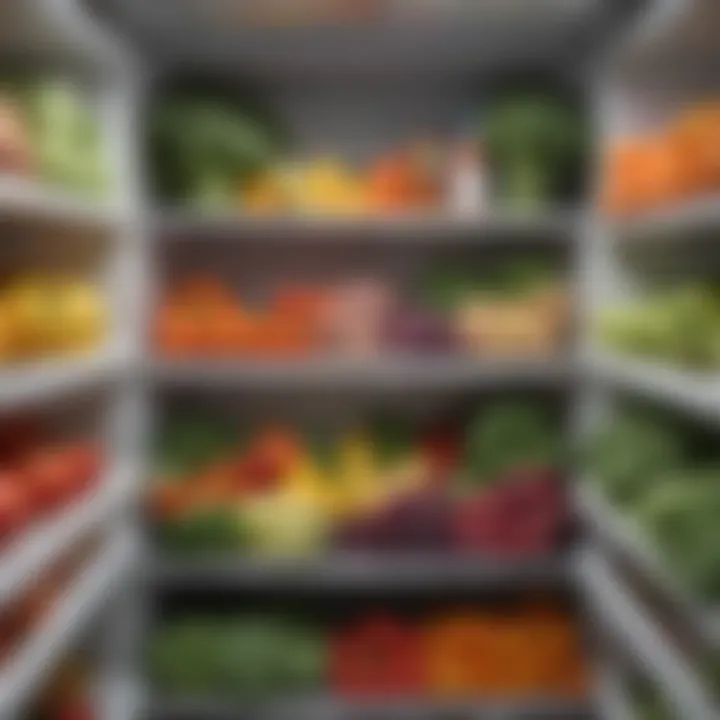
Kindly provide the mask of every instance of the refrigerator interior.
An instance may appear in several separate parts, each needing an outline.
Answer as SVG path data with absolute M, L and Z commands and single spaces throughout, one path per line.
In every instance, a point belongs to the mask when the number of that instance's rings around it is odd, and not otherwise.
M 578 449 L 605 424 L 634 406 L 669 415 L 689 438 L 688 464 L 713 463 L 720 410 L 716 371 L 626 356 L 598 340 L 597 318 L 608 307 L 628 306 L 696 281 L 714 282 L 720 259 L 713 236 L 717 229 L 717 194 L 685 198 L 619 218 L 602 210 L 606 156 L 624 139 L 659 134 L 686 107 L 717 94 L 719 10 L 711 0 L 628 2 L 595 0 L 464 4 L 423 2 L 357 3 L 350 18 L 309 2 L 290 27 L 264 27 L 282 1 L 254 11 L 250 2 L 99 0 L 31 0 L 0 11 L 0 50 L 6 67 L 27 77 L 62 77 L 76 86 L 99 126 L 106 173 L 104 197 L 84 197 L 37 176 L 0 179 L 1 277 L 34 291 L 43 277 L 71 278 L 95 287 L 106 308 L 101 336 L 84 353 L 42 354 L 4 363 L 0 375 L 0 416 L 9 423 L 33 414 L 55 444 L 81 439 L 104 448 L 104 463 L 91 491 L 36 521 L 0 549 L 1 628 L 23 625 L 18 619 L 52 567 L 73 569 L 0 668 L 0 717 L 25 719 L 64 657 L 77 655 L 96 717 L 106 720 L 308 717 L 314 720 L 561 718 L 714 720 L 718 715 L 716 658 L 720 642 L 717 604 L 688 591 L 633 513 L 622 512 L 603 495 Z M 145 496 L 160 480 L 155 445 L 174 421 L 209 418 L 252 435 L 260 428 L 301 428 L 343 443 L 380 417 L 404 424 L 417 437 L 441 425 L 469 429 L 485 410 L 505 401 L 539 403 L 573 452 L 561 467 L 572 509 L 561 541 L 539 558 L 510 560 L 437 551 L 340 551 L 333 543 L 306 557 L 279 558 L 235 552 L 185 557 L 164 551 Z M 236 208 L 208 210 L 157 199 L 149 149 L 153 116 L 159 100 L 185 77 L 231 92 L 251 89 L 286 127 L 294 163 L 326 158 L 361 167 L 411 139 L 445 139 L 475 132 L 502 83 L 523 76 L 548 78 L 582 110 L 591 132 L 583 180 L 525 214 L 491 201 L 482 214 L 458 217 L 446 209 L 427 215 L 246 215 Z M 464 613 L 500 624 L 535 611 L 569 623 L 586 660 L 589 688 L 576 694 L 390 692 L 356 697 L 331 688 L 329 666 L 311 688 L 272 689 L 264 699 L 213 690 L 175 693 L 153 686 L 155 640 L 188 619 L 229 634 L 243 618 L 281 618 L 335 648 L 346 629 L 372 616 L 423 629 Z M 285 286 L 334 288 L 370 279 L 402 298 L 420 299 L 427 279 L 446 268 L 491 277 L 518 260 L 551 269 L 567 294 L 567 325 L 546 357 L 400 352 L 358 357 L 326 354 L 279 358 L 166 357 L 158 345 L 155 324 L 183 279 L 209 278 L 250 306 L 268 306 Z M 520 624 L 516 643 L 530 652 Z

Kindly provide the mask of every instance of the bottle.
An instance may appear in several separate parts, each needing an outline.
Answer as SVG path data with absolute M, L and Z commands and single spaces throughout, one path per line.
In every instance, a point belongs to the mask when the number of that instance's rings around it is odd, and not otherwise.
M 451 155 L 448 171 L 446 202 L 449 212 L 454 215 L 467 216 L 478 216 L 487 210 L 488 194 L 486 176 L 480 150 L 474 141 L 464 141 L 459 143 Z

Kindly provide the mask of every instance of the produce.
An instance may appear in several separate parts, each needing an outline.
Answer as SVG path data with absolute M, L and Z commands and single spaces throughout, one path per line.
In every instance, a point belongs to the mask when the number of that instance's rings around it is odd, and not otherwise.
M 612 349 L 631 356 L 661 360 L 683 367 L 700 370 L 713 370 L 720 366 L 720 302 L 716 288 L 701 284 L 688 284 L 633 304 L 607 310 L 600 316 L 599 329 L 601 343 Z
M 683 466 L 686 454 L 684 442 L 675 425 L 647 411 L 627 410 L 617 415 L 595 435 L 588 448 L 587 461 L 588 470 L 601 484 L 609 497 L 620 506 L 633 506 L 639 498 L 643 497 L 661 474 L 671 473 Z
M 6 80 L 0 92 L 0 172 L 10 173 L 26 177 L 36 177 L 45 182 L 79 193 L 96 197 L 103 195 L 108 187 L 107 159 L 98 121 L 81 89 L 69 81 L 55 77 L 36 79 Z
M 97 442 L 72 440 L 60 442 L 53 441 L 48 434 L 34 418 L 18 417 L 16 421 L 9 419 L 0 424 L 0 461 L 2 468 L 0 475 L 0 546 L 15 538 L 35 522 L 65 507 L 92 490 L 104 467 L 104 456 L 101 448 Z
M 97 196 L 103 194 L 107 186 L 106 161 L 99 125 L 79 89 L 68 81 L 55 79 L 41 81 L 33 88 L 29 108 L 30 119 L 39 169 L 43 177 L 52 183 Z
M 458 508 L 453 530 L 455 546 L 462 552 L 516 559 L 549 555 L 561 542 L 569 527 L 569 513 L 560 479 L 554 473 L 538 469 L 523 469 L 511 473 L 490 490 L 466 499 Z
M 561 199 L 578 176 L 585 148 L 585 130 L 583 118 L 574 106 L 554 93 L 543 92 L 538 89 L 509 88 L 489 102 L 482 124 L 482 141 L 493 175 L 496 197 L 500 203 L 518 209 L 527 209 Z
M 271 697 L 277 692 L 310 692 L 322 682 L 325 665 L 325 639 L 312 626 L 289 619 L 266 616 L 248 617 L 227 620 L 209 617 L 188 617 L 166 622 L 152 640 L 149 659 L 152 677 L 158 688 L 166 692 L 234 694 L 245 697 Z
M 672 423 L 648 413 L 629 409 L 622 412 L 602 431 L 591 449 L 590 464 L 593 477 L 610 501 L 617 504 L 626 520 L 635 524 L 645 535 L 666 568 L 691 595 L 703 600 L 716 601 L 720 596 L 720 537 L 717 521 L 720 504 L 719 466 L 713 452 L 713 447 L 708 448 Z
M 669 476 L 660 476 L 637 505 L 636 517 L 668 562 L 673 571 L 693 593 L 701 597 L 720 597 L 720 532 L 717 519 L 720 508 L 720 469 L 703 469 L 691 471 L 679 471 Z
M 276 121 L 258 107 L 257 99 L 247 95 L 230 96 L 222 89 L 195 87 L 196 83 L 188 81 L 164 94 L 153 109 L 149 139 L 149 150 L 156 192 L 160 200 L 168 202 L 190 202 L 205 208 L 230 207 L 240 186 L 245 182 L 249 182 L 273 162 L 283 143 Z
M 532 404 L 515 403 L 492 406 L 477 415 L 465 436 L 454 427 L 413 428 L 407 423 L 384 416 L 354 430 L 338 434 L 318 431 L 303 434 L 285 426 L 270 425 L 248 434 L 221 419 L 176 416 L 159 439 L 155 479 L 148 493 L 148 506 L 156 526 L 158 542 L 175 553 L 228 552 L 277 556 L 309 556 L 331 548 L 362 553 L 430 553 L 457 552 L 532 558 L 553 552 L 566 540 L 569 520 L 562 483 L 551 461 L 559 456 L 560 444 L 552 419 Z
M 241 516 L 248 529 L 249 541 L 254 552 L 274 556 L 300 556 L 316 554 L 322 549 L 325 541 L 327 519 L 320 508 L 315 504 L 292 495 L 279 493 L 251 499 L 246 502 L 241 511 Z
M 5 472 L 0 475 L 0 544 L 23 529 L 29 520 L 31 512 L 29 500 L 24 492 L 19 479 L 9 473 Z
M 720 187 L 720 159 L 717 149 L 717 142 L 720 135 L 720 107 L 716 101 L 701 101 L 682 110 L 663 127 L 648 134 L 638 134 L 620 139 L 608 149 L 602 203 L 605 211 L 614 216 L 625 216 L 682 201 L 691 197 L 714 192 Z
M 579 635 L 570 618 L 555 609 L 535 608 L 531 606 L 515 612 L 464 611 L 442 614 L 427 627 L 426 651 L 428 655 L 429 687 L 432 693 L 444 697 L 482 696 L 487 697 L 535 697 L 539 696 L 582 697 L 588 692 L 588 680 Z
M 491 356 L 543 357 L 561 350 L 568 326 L 567 294 L 560 284 L 541 266 L 520 263 L 477 278 L 457 278 L 451 273 L 430 277 L 423 293 L 424 301 L 400 298 L 388 283 L 371 277 L 349 278 L 324 287 L 289 285 L 277 287 L 263 306 L 245 304 L 221 281 L 201 276 L 170 286 L 156 316 L 155 338 L 158 351 L 169 357 L 260 358 L 290 359 L 322 353 L 363 359 L 385 353 Z
M 107 303 L 96 286 L 84 280 L 46 276 L 26 276 L 12 281 L 0 289 L 0 361 L 5 363 L 42 357 L 85 352 L 98 347 L 107 334 L 109 321 Z
M 30 132 L 26 115 L 18 100 L 14 98 L 7 91 L 0 95 L 0 170 L 5 173 L 16 173 L 20 175 L 28 175 L 32 172 L 35 161 Z
M 224 507 L 202 507 L 181 513 L 174 522 L 163 525 L 160 530 L 160 541 L 165 549 L 175 552 L 182 552 L 187 554 L 204 553 L 221 553 L 241 550 L 246 542 L 247 529 L 243 520 Z
M 556 465 L 561 459 L 561 443 L 557 427 L 544 408 L 525 402 L 502 401 L 480 413 L 468 426 L 465 438 L 466 451 L 465 458 L 468 480 L 473 483 L 487 483 L 516 468 L 527 466 L 546 467 Z
M 471 607 L 428 611 L 411 620 L 380 608 L 342 620 L 337 626 L 320 628 L 303 620 L 275 615 L 220 617 L 182 615 L 164 620 L 151 639 L 149 658 L 150 671 L 156 691 L 192 695 L 238 696 L 269 701 L 283 695 L 325 691 L 337 697 L 358 700 L 377 698 L 468 698 L 547 697 L 573 699 L 586 698 L 589 687 L 581 640 L 573 619 L 557 607 L 525 604 L 502 611 Z
M 411 696 L 421 694 L 426 686 L 426 672 L 421 633 L 419 629 L 390 617 L 377 616 L 364 619 L 356 625 L 342 631 L 333 638 L 330 653 L 330 684 L 333 691 L 345 697 L 376 695 L 382 697 L 399 696 Z
M 369 514 L 354 518 L 339 526 L 335 542 L 340 549 L 369 551 L 400 552 L 449 551 L 451 547 L 451 532 L 454 508 L 453 504 L 447 494 L 432 490 L 421 490 L 399 498 Z

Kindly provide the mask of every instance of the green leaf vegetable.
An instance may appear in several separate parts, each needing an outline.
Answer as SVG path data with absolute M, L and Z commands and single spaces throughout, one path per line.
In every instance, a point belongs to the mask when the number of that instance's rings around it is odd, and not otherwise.
M 498 479 L 504 473 L 520 466 L 555 466 L 562 458 L 562 445 L 559 428 L 545 408 L 532 403 L 516 401 L 512 402 L 500 402 L 484 410 L 469 424 L 466 434 L 466 451 L 465 464 L 468 475 L 473 482 L 488 482 Z
M 172 520 L 157 529 L 159 545 L 167 551 L 184 554 L 209 554 L 237 552 L 243 548 L 247 537 L 247 528 L 234 511 L 221 507 L 200 508 L 183 517 Z
M 720 298 L 713 287 L 702 284 L 688 284 L 656 295 L 646 300 L 623 307 L 610 308 L 601 314 L 599 321 L 599 335 L 602 342 L 609 347 L 636 357 L 658 359 L 700 370 L 707 370 L 720 367 Z
M 674 426 L 649 412 L 628 411 L 612 419 L 590 442 L 587 449 L 587 466 L 590 473 L 602 486 L 610 499 L 621 506 L 631 506 L 642 497 L 652 483 L 661 475 L 681 467 L 686 454 L 683 439 Z
M 149 656 L 152 676 L 157 688 L 165 692 L 193 692 L 235 694 L 257 699 L 272 698 L 275 693 L 314 690 L 321 684 L 326 652 L 324 635 L 311 625 L 280 617 L 250 616 L 239 618 L 178 618 L 167 621 L 156 633 L 151 644 Z
M 101 194 L 106 190 L 108 178 L 103 144 L 98 123 L 80 89 L 68 81 L 53 79 L 35 83 L 26 94 L 32 135 L 41 173 L 46 180 L 61 186 L 90 193 Z
M 269 165 L 276 157 L 283 143 L 282 134 L 267 114 L 258 110 L 253 101 L 248 100 L 246 108 L 240 100 L 218 91 L 184 88 L 161 99 L 153 111 L 149 141 L 150 156 L 156 184 L 156 190 L 161 199 L 171 201 L 189 201 L 204 206 L 216 207 L 230 204 L 244 182 Z
M 568 178 L 576 173 L 585 145 L 585 128 L 581 114 L 568 102 L 552 93 L 530 88 L 509 91 L 491 102 L 485 116 L 482 128 L 484 147 L 494 173 L 500 200 L 516 208 L 534 207 L 555 199 L 563 190 Z
M 720 515 L 720 468 L 681 470 L 670 476 L 659 479 L 638 504 L 636 516 L 668 562 L 673 571 L 694 594 L 710 599 L 720 599 L 720 525 L 717 520 Z

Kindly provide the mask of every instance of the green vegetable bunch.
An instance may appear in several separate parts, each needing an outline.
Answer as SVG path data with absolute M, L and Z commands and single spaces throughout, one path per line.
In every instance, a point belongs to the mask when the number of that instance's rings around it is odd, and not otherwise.
M 506 401 L 497 403 L 483 410 L 468 426 L 465 439 L 466 448 L 465 467 L 468 476 L 474 482 L 489 482 L 500 478 L 504 473 L 521 466 L 535 466 L 540 467 L 557 466 L 563 455 L 563 446 L 560 429 L 545 407 L 531 402 L 515 401 Z
M 621 413 L 599 431 L 588 445 L 586 458 L 588 472 L 602 484 L 605 492 L 612 501 L 623 507 L 630 506 L 643 496 L 660 475 L 680 468 L 685 460 L 686 451 L 682 435 L 673 424 L 647 411 L 634 410 Z
M 31 130 L 41 175 L 53 184 L 88 194 L 102 195 L 107 190 L 108 182 L 107 159 L 98 121 L 80 89 L 70 82 L 51 78 L 32 85 L 27 95 Z
M 531 208 L 556 200 L 577 172 L 586 144 L 586 131 L 581 113 L 571 104 L 553 93 L 533 88 L 509 91 L 490 103 L 482 127 L 482 139 L 495 179 L 499 200 L 515 208 Z
M 157 192 L 161 199 L 171 201 L 188 201 L 204 206 L 226 206 L 231 203 L 242 184 L 273 161 L 281 145 L 280 134 L 272 122 L 248 102 L 247 107 L 237 100 L 219 92 L 214 96 L 212 92 L 195 89 L 186 89 L 169 95 L 160 101 L 154 109 L 150 133 L 150 155 Z
M 246 698 L 271 698 L 274 694 L 310 691 L 320 687 L 326 662 L 326 642 L 323 634 L 312 626 L 288 619 L 265 616 L 247 616 L 228 620 L 221 617 L 189 617 L 167 621 L 156 633 L 151 642 L 149 657 L 151 676 L 156 687 L 165 693 L 241 695 Z
M 607 497 L 621 508 L 627 517 L 635 521 L 644 532 L 668 568 L 693 595 L 711 600 L 720 599 L 720 501 L 720 464 L 703 459 L 692 462 L 693 452 L 700 447 L 690 443 L 690 438 L 669 421 L 648 411 L 633 410 L 621 413 L 597 435 L 589 448 L 588 463 L 591 476 L 599 483 Z
M 720 367 L 720 296 L 713 287 L 703 284 L 687 284 L 632 305 L 608 309 L 599 318 L 599 335 L 602 343 L 615 350 L 637 357 L 663 360 L 693 369 L 708 370 Z

